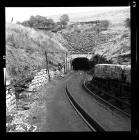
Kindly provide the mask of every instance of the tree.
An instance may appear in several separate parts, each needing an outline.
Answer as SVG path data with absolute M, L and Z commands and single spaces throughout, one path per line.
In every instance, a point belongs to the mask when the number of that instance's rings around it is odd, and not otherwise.
M 60 18 L 61 25 L 64 27 L 65 26 L 66 26 L 69 21 L 69 16 L 67 14 L 63 14 Z
M 31 16 L 29 20 L 22 22 L 22 25 L 31 27 L 36 28 L 44 28 L 51 29 L 55 27 L 55 21 L 54 23 L 53 19 L 49 18 L 48 20 L 47 17 L 45 17 L 37 15 L 38 16 Z

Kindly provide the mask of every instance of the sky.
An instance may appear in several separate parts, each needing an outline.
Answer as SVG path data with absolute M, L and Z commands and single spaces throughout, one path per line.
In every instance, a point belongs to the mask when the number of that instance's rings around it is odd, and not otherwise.
M 12 16 L 13 18 L 13 23 L 16 23 L 17 21 L 21 22 L 29 19 L 31 15 L 35 16 L 38 15 L 46 17 L 48 17 L 48 18 L 52 16 L 53 15 L 57 15 L 61 16 L 63 14 L 75 13 L 90 12 L 95 12 L 96 14 L 104 11 L 105 12 L 111 10 L 124 8 L 126 7 L 6 7 L 5 10 L 5 16 L 6 22 L 11 22 Z

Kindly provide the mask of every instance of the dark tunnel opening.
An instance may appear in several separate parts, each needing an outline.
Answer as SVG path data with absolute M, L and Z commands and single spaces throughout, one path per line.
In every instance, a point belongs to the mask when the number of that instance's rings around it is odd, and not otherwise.
M 71 65 L 72 65 L 72 69 L 76 71 L 80 70 L 83 71 L 88 71 L 90 68 L 89 64 L 89 60 L 87 58 L 83 57 L 81 57 L 73 59 Z

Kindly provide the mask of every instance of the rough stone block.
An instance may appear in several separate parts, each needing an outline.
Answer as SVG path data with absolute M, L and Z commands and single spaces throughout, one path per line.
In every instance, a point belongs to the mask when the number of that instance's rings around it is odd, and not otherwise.
M 8 94 L 6 96 L 6 100 L 9 100 L 7 99 L 11 98 L 12 95 Z
M 38 79 L 42 77 L 42 75 L 38 75 L 40 76 L 35 76 L 34 79 Z

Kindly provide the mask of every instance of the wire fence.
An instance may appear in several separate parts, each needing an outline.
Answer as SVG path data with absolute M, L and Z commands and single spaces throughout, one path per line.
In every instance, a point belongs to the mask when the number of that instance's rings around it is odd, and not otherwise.
M 51 51 L 45 51 L 46 63 L 46 68 L 49 79 L 50 81 L 50 72 L 49 72 L 50 70 L 48 65 L 50 64 L 48 60 L 48 57 L 47 57 L 49 53 L 53 54 L 55 53 L 60 54 L 64 54 L 64 63 L 61 64 L 60 62 L 58 65 L 58 69 L 60 72 L 63 68 L 64 70 L 64 74 L 68 73 L 72 68 L 71 63 L 72 59 L 74 59 L 73 55 L 78 55 L 82 54 L 80 55 L 85 55 L 86 58 L 89 54 L 90 56 L 90 53 L 85 53 L 73 52 L 71 51 L 67 52 Z M 10 87 L 14 86 L 30 79 L 32 79 L 32 76 L 28 76 L 28 77 L 23 79 L 17 80 L 17 81 L 6 86 L 6 89 L 10 89 Z M 5 73 L 6 69 L 4 69 L 4 83 L 6 83 L 6 77 Z

